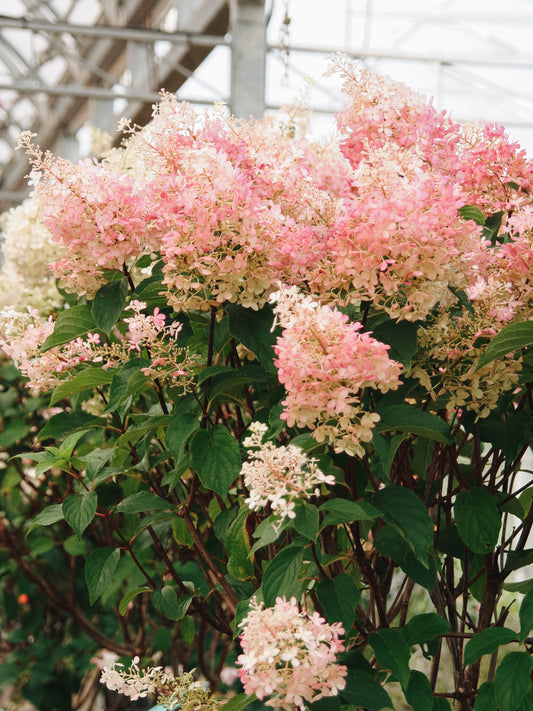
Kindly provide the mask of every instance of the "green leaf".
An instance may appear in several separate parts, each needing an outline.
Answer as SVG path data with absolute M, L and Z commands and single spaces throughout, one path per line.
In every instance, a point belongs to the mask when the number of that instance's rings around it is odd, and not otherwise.
M 319 512 L 316 506 L 305 501 L 298 501 L 295 506 L 294 512 L 296 517 L 290 521 L 292 526 L 299 534 L 312 541 L 316 541 L 318 533 L 319 523 Z
M 321 581 L 317 588 L 317 594 L 322 607 L 329 623 L 338 622 L 342 622 L 347 637 L 353 625 L 356 613 L 355 608 L 361 596 L 352 578 L 347 573 L 342 573 L 332 578 L 326 578 Z
M 478 207 L 471 205 L 465 205 L 458 210 L 459 215 L 465 220 L 473 220 L 477 224 L 481 226 L 485 225 L 485 217 L 482 212 Z
M 295 591 L 295 585 L 298 579 L 299 573 L 303 558 L 303 551 L 300 547 L 290 546 L 280 551 L 276 556 L 268 565 L 264 573 L 261 588 L 265 606 L 270 607 L 275 604 L 276 597 L 281 596 L 285 596 L 288 600 Z
M 152 594 L 152 601 L 155 608 L 163 615 L 169 619 L 176 621 L 181 620 L 186 613 L 193 599 L 193 595 L 184 595 L 178 599 L 176 592 L 171 586 L 165 586 L 160 590 L 154 590 Z
M 323 504 L 319 510 L 328 512 L 324 519 L 322 526 L 336 525 L 358 521 L 372 521 L 379 517 L 380 513 L 374 506 L 366 501 L 353 501 L 345 499 L 333 499 Z
M 118 504 L 116 510 L 127 514 L 131 514 L 153 510 L 170 510 L 174 508 L 172 504 L 166 501 L 157 495 L 145 490 L 132 494 Z
M 401 632 L 408 646 L 410 647 L 428 642 L 448 632 L 450 626 L 448 621 L 436 613 L 423 613 L 414 616 L 402 629 Z
M 229 327 L 231 334 L 247 348 L 255 354 L 263 367 L 271 373 L 277 373 L 276 367 L 273 362 L 275 357 L 274 350 L 277 338 L 282 333 L 279 327 L 273 328 L 274 316 L 272 307 L 268 304 L 257 311 L 237 305 L 229 304 L 226 308 L 229 318 Z
M 420 410 L 418 407 L 402 404 L 397 405 L 390 405 L 379 409 L 380 421 L 377 426 L 378 431 L 389 430 L 417 435 L 439 442 L 447 444 L 451 444 L 454 440 L 450 429 L 446 422 L 436 415 Z
M 434 697 L 433 700 L 431 711 L 451 711 L 450 702 L 444 697 Z
M 226 711 L 242 711 L 251 703 L 257 700 L 257 696 L 255 694 L 249 695 L 242 693 L 234 696 L 226 703 L 221 707 Z
M 433 543 L 433 525 L 425 505 L 414 493 L 405 487 L 397 486 L 388 486 L 366 497 L 378 510 L 385 521 L 397 529 L 410 546 L 415 556 L 424 566 L 428 567 L 428 549 Z
M 408 367 L 418 348 L 418 340 L 417 336 L 418 328 L 417 324 L 409 321 L 402 321 L 398 322 L 390 320 L 377 326 L 373 331 L 373 336 L 380 341 L 391 346 L 388 354 L 390 358 L 399 362 Z
M 405 540 L 398 530 L 389 524 L 385 524 L 379 528 L 375 541 L 375 547 L 384 558 L 392 558 L 410 578 L 430 591 L 434 589 L 436 583 L 437 575 L 436 567 L 432 557 L 428 557 L 428 566 L 424 565 L 416 559 L 411 548 L 405 545 Z
M 456 526 L 461 539 L 469 549 L 476 553 L 485 554 L 491 552 L 498 541 L 501 524 L 501 519 L 497 505 L 487 489 L 480 487 L 475 487 L 467 491 L 462 491 L 457 494 L 454 510 Z
M 9 422 L 4 419 L 2 432 L 0 434 L 0 448 L 7 450 L 19 441 L 25 438 L 32 430 L 32 426 L 20 421 Z
M 92 490 L 78 494 L 72 494 L 65 499 L 62 506 L 64 517 L 67 522 L 79 538 L 80 538 L 87 527 L 92 521 L 96 513 L 97 507 L 97 496 L 96 491 Z
M 339 692 L 339 696 L 347 702 L 359 708 L 369 709 L 367 711 L 379 711 L 383 708 L 387 708 L 394 709 L 393 704 L 388 694 L 378 681 L 375 680 L 370 674 L 360 671 L 355 671 L 349 670 L 346 680 L 346 685 L 344 689 Z
M 491 340 L 478 362 L 475 370 L 478 370 L 497 359 L 512 353 L 519 349 L 533 345 L 533 322 L 527 321 L 528 322 L 514 323 L 505 327 Z
M 486 629 L 470 638 L 464 647 L 464 664 L 467 665 L 473 664 L 486 654 L 491 654 L 497 650 L 499 646 L 504 645 L 517 640 L 518 636 L 514 631 L 508 628 L 494 627 Z
M 195 625 L 194 618 L 186 614 L 181 621 L 180 626 L 181 631 L 181 635 L 185 643 L 189 645 L 193 644 L 195 633 Z
M 115 373 L 112 379 L 109 394 L 108 403 L 104 409 L 104 413 L 114 412 L 122 404 L 129 398 L 128 388 L 131 378 L 135 376 L 141 369 L 150 365 L 150 361 L 139 358 L 135 358 L 127 363 Z
M 128 291 L 128 283 L 126 278 L 122 278 L 105 284 L 99 288 L 94 297 L 91 310 L 94 320 L 99 328 L 108 334 L 117 321 L 126 303 Z
M 249 556 L 251 547 L 246 527 L 246 521 L 250 512 L 247 507 L 243 507 L 229 528 L 224 539 L 224 544 L 228 557 L 228 573 L 239 580 L 246 580 L 253 577 L 254 571 L 253 564 Z
M 75 411 L 73 412 L 61 412 L 52 416 L 47 423 L 39 433 L 38 438 L 39 441 L 44 441 L 48 439 L 60 440 L 66 434 L 71 433 L 75 430 L 86 427 L 103 421 L 93 415 L 83 411 Z
M 140 594 L 146 592 L 150 592 L 151 588 L 145 586 L 141 587 L 136 587 L 126 593 L 121 599 L 119 605 L 119 615 L 125 615 L 128 608 L 129 603 L 136 597 Z
M 112 371 L 96 367 L 94 368 L 87 368 L 78 373 L 73 377 L 57 386 L 52 393 L 50 403 L 51 407 L 64 398 L 68 398 L 73 394 L 97 388 L 110 383 L 113 377 Z
M 494 684 L 493 682 L 485 682 L 479 687 L 474 707 L 474 711 L 498 711 L 495 697 Z
M 504 657 L 496 670 L 494 681 L 494 686 L 495 698 L 499 711 L 515 711 L 520 704 L 523 698 L 531 690 L 531 681 L 530 676 L 531 672 L 530 655 L 526 652 L 511 652 Z
M 175 460 L 179 461 L 185 450 L 185 446 L 189 438 L 199 427 L 199 420 L 197 416 L 189 413 L 183 413 L 175 415 L 168 427 L 165 438 L 165 443 Z
M 47 507 L 36 516 L 32 521 L 26 535 L 27 535 L 36 527 L 41 525 L 46 526 L 50 525 L 64 519 L 63 508 L 61 504 L 54 504 Z
M 533 590 L 530 590 L 525 596 L 522 601 L 519 612 L 520 628 L 520 644 L 523 644 L 533 626 Z
M 85 578 L 89 592 L 90 605 L 92 606 L 101 595 L 112 583 L 114 574 L 120 558 L 120 550 L 106 547 L 94 549 L 88 556 L 85 566 Z
M 410 673 L 409 666 L 410 650 L 399 630 L 385 628 L 369 634 L 369 642 L 373 649 L 380 669 L 390 670 L 394 677 L 399 681 L 404 689 L 408 682 Z
M 405 693 L 405 697 L 407 701 L 412 707 L 414 711 L 427 711 L 433 706 L 433 695 L 431 685 L 426 675 L 421 672 L 413 669 L 410 673 L 409 679 Z
M 77 338 L 85 335 L 90 331 L 95 331 L 97 327 L 92 314 L 90 305 L 77 305 L 60 311 L 56 320 L 53 333 L 47 338 L 41 348 L 41 352 L 45 352 L 57 346 L 63 345 Z
M 260 523 L 253 533 L 253 537 L 258 539 L 254 544 L 250 552 L 250 553 L 254 553 L 262 547 L 276 541 L 279 537 L 282 530 L 284 530 L 287 524 L 281 525 L 279 521 L 277 521 L 275 516 L 271 516 Z
M 194 435 L 190 443 L 191 463 L 192 468 L 196 470 L 204 487 L 223 496 L 227 494 L 232 484 L 239 475 L 241 468 L 241 457 L 238 443 L 226 428 L 222 425 L 217 425 L 209 432 L 205 430 L 198 430 Z

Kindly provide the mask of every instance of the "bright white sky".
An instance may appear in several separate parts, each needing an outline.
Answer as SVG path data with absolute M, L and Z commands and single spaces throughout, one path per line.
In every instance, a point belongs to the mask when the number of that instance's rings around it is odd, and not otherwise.
M 385 54 L 397 54 L 419 57 L 421 61 L 369 58 L 365 63 L 371 68 L 405 82 L 418 91 L 434 98 L 437 108 L 449 110 L 458 121 L 495 121 L 506 125 L 510 133 L 533 154 L 533 0 L 514 0 L 510 6 L 498 0 L 287 0 L 272 0 L 273 10 L 267 37 L 272 45 L 279 42 L 286 3 L 291 21 L 289 27 L 289 43 L 296 46 L 319 47 L 355 52 L 363 50 Z M 327 53 L 315 54 L 291 51 L 288 58 L 289 70 L 287 74 L 276 52 L 271 52 L 268 60 L 267 103 L 277 105 L 289 102 L 302 93 L 306 77 L 312 78 L 311 105 L 321 109 L 334 110 L 342 104 L 342 98 L 333 79 L 322 76 L 327 67 Z M 192 81 L 182 91 L 198 98 L 211 99 L 221 98 L 220 92 L 229 91 L 229 52 L 221 48 L 213 53 L 198 73 L 198 80 Z M 218 97 L 199 83 L 200 79 L 218 87 Z M 322 118 L 316 122 L 324 130 L 333 123 Z M 454 59 L 454 64 L 444 64 L 438 60 Z

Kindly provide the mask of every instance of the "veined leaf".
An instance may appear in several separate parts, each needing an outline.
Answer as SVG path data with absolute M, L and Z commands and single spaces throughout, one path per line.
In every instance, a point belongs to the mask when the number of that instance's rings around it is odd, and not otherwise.
M 404 404 L 386 406 L 379 410 L 381 420 L 377 427 L 379 431 L 389 430 L 417 435 L 442 443 L 449 444 L 453 442 L 453 436 L 447 423 L 436 415 L 423 411 L 417 407 Z
M 60 312 L 56 321 L 53 332 L 45 341 L 41 348 L 41 352 L 46 352 L 52 348 L 66 344 L 78 337 L 83 336 L 89 332 L 97 330 L 97 325 L 92 315 L 91 308 L 89 305 L 77 305 Z
M 91 607 L 107 588 L 111 583 L 120 558 L 120 550 L 106 547 L 95 549 L 90 553 L 85 565 L 85 577 L 89 593 Z
M 91 311 L 98 328 L 108 333 L 117 321 L 125 305 L 128 292 L 128 283 L 126 278 L 122 278 L 105 284 L 99 288 L 94 297 Z
M 519 349 L 533 345 L 533 321 L 526 321 L 528 322 L 514 323 L 502 329 L 490 342 L 478 362 L 476 370 L 478 370 L 497 359 L 512 353 Z
M 517 634 L 509 628 L 493 627 L 486 629 L 470 638 L 464 647 L 464 664 L 467 665 L 473 664 L 486 654 L 491 654 L 497 650 L 499 646 L 507 644 L 518 639 Z
M 87 526 L 91 523 L 96 513 L 97 505 L 97 496 L 96 491 L 93 490 L 82 493 L 69 495 L 64 501 L 62 505 L 63 514 L 65 519 L 80 539 Z
M 460 539 L 475 553 L 485 554 L 491 551 L 497 543 L 501 526 L 501 520 L 497 505 L 487 489 L 480 487 L 475 487 L 467 491 L 462 491 L 458 493 L 454 507 L 455 520 Z

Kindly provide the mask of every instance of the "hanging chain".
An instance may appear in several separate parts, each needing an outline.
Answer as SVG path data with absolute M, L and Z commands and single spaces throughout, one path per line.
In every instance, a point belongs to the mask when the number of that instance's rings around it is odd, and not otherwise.
M 278 51 L 283 67 L 283 72 L 282 83 L 287 84 L 289 80 L 289 69 L 290 49 L 289 45 L 290 35 L 290 29 L 291 19 L 289 13 L 289 0 L 284 0 L 284 14 L 280 29 L 278 45 Z

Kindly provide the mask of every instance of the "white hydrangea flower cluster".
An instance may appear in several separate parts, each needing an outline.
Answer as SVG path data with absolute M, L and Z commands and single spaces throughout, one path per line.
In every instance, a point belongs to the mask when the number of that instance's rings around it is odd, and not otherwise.
M 45 316 L 62 303 L 62 299 L 56 287 L 55 279 L 48 265 L 58 260 L 62 251 L 60 247 L 52 241 L 50 233 L 39 217 L 39 205 L 36 198 L 30 198 L 21 205 L 8 211 L 0 217 L 1 247 L 3 262 L 0 272 L 0 307 L 11 307 L 21 310 L 28 308 L 36 309 Z
M 249 453 L 251 460 L 242 464 L 241 473 L 250 495 L 244 501 L 251 510 L 259 510 L 269 504 L 274 513 L 279 514 L 281 520 L 288 518 L 295 518 L 295 499 L 304 498 L 312 494 L 319 495 L 321 484 L 334 485 L 335 479 L 333 475 L 326 475 L 319 469 L 317 460 L 310 458 L 296 445 L 276 446 L 271 442 L 262 442 L 268 428 L 265 424 L 256 422 L 250 424 L 248 437 L 244 439 L 243 444 L 246 448 L 257 448 L 257 450 Z
M 171 711 L 178 708 L 182 711 L 214 711 L 220 707 L 224 700 L 212 698 L 204 683 L 199 680 L 195 680 L 192 672 L 184 672 L 176 677 L 173 672 L 160 666 L 140 669 L 139 665 L 140 659 L 136 655 L 133 659 L 130 667 L 126 669 L 123 664 L 117 663 L 110 667 L 104 667 L 100 680 L 110 691 L 117 691 L 133 701 L 150 695 L 157 697 L 157 703 Z

